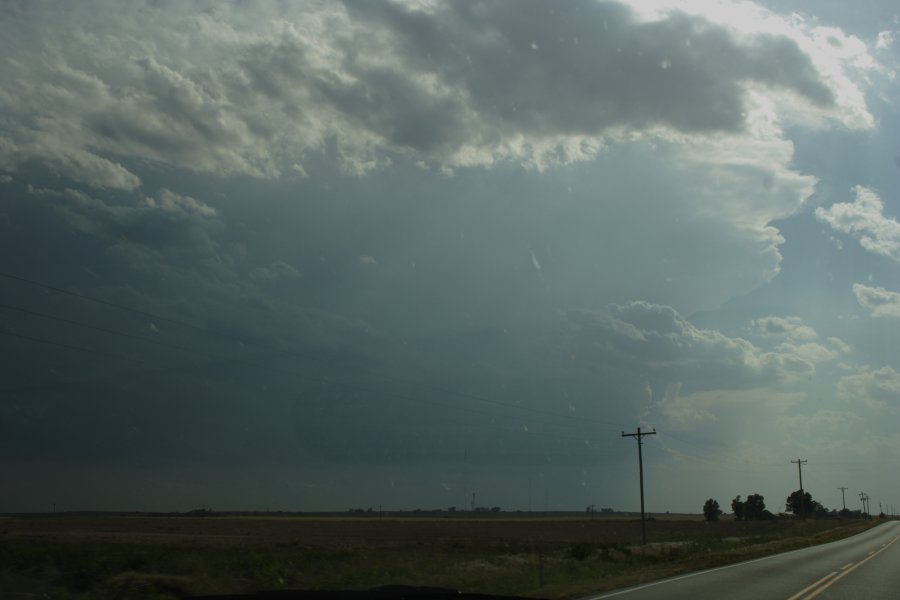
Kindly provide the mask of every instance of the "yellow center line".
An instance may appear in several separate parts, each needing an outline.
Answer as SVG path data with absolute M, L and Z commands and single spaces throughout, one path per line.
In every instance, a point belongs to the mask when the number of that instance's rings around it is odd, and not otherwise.
M 788 600 L 796 600 L 812 589 L 824 583 L 831 578 L 837 575 L 839 572 L 833 572 L 811 584 L 802 590 L 790 597 Z
M 885 550 L 899 538 L 895 537 L 886 545 L 875 551 L 870 551 L 867 557 L 849 568 L 847 568 L 835 576 L 836 572 L 834 572 L 816 582 L 787 600 L 796 600 L 801 597 L 805 600 L 811 600 L 816 597 L 836 582 L 850 573 Z M 804 594 L 817 585 L 818 587 L 805 596 L 802 596 Z
M 841 567 L 840 571 L 841 570 L 842 571 L 850 567 L 855 563 L 851 562 Z

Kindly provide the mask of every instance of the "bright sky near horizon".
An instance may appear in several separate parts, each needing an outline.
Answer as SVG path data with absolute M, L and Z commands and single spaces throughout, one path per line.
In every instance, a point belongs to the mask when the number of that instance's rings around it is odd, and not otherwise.
M 761 493 L 774 513 L 797 486 L 796 458 L 805 458 L 804 487 L 829 508 L 840 508 L 842 485 L 852 509 L 863 491 L 876 503 L 900 505 L 900 354 L 900 156 L 899 11 L 893 2 L 564 1 L 133 2 L 11 1 L 0 6 L 0 471 L 5 482 L 0 511 L 91 509 L 131 510 L 242 509 L 324 510 L 381 505 L 395 509 L 482 505 L 518 509 L 637 508 L 637 455 L 623 431 L 657 428 L 644 447 L 648 511 L 699 512 L 705 499 Z

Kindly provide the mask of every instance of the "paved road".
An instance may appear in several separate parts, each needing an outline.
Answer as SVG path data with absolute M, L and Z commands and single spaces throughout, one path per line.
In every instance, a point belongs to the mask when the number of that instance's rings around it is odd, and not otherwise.
M 896 600 L 900 598 L 900 522 L 888 522 L 853 537 L 822 545 L 686 575 L 592 597 L 584 600 L 614 599 L 619 600 L 681 600 L 694 599 L 765 600 L 770 599 L 791 600 Z

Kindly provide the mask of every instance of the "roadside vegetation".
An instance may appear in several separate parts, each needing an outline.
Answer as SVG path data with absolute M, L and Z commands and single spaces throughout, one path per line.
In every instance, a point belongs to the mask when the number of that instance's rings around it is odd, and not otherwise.
M 194 594 L 234 593 L 269 589 L 331 589 L 364 588 L 388 584 L 444 586 L 474 592 L 524 595 L 549 598 L 570 598 L 833 540 L 862 531 L 878 521 L 826 519 L 794 520 L 778 519 L 750 521 L 657 518 L 648 523 L 648 545 L 640 545 L 640 522 L 633 519 L 505 519 L 501 516 L 455 520 L 426 518 L 384 519 L 365 517 L 355 519 L 174 517 L 11 517 L 0 520 L 0 597 L 98 598 L 176 598 Z

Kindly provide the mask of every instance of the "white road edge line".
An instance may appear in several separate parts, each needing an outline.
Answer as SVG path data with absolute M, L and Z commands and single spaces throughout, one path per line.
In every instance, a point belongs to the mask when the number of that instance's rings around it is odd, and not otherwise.
M 771 555 L 750 560 L 687 574 L 672 578 L 664 579 L 641 585 L 607 593 L 580 598 L 579 600 L 601 600 L 635 592 L 641 590 L 676 581 L 686 579 L 732 568 L 785 556 L 800 552 L 807 551 L 811 547 L 806 547 L 782 553 Z M 857 536 L 852 536 L 849 538 L 844 538 L 816 546 L 814 548 L 823 548 L 834 544 L 838 544 Z M 878 527 L 864 531 L 856 535 L 861 535 L 872 531 Z M 899 535 L 893 539 L 900 539 Z
M 671 578 L 656 581 L 621 590 L 598 595 L 582 598 L 579 600 L 601 600 L 645 589 L 672 582 L 690 578 L 754 563 L 760 562 L 809 550 L 809 546 L 782 553 L 762 557 L 750 560 L 687 574 Z M 818 547 L 821 547 L 843 541 L 849 537 L 844 539 L 826 543 Z

